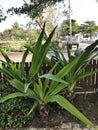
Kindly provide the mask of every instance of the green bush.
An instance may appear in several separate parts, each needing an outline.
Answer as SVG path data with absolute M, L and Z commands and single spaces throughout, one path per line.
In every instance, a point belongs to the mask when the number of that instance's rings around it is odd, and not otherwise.
M 5 51 L 8 51 L 8 52 L 14 52 L 14 51 L 23 51 L 24 50 L 24 46 L 27 44 L 27 41 L 1 41 L 0 43 L 3 43 L 3 44 L 0 45 L 1 48 L 4 49 Z M 4 42 L 4 43 L 3 42 Z
M 7 101 L 1 104 L 0 105 L 0 126 L 2 129 L 13 128 L 19 128 L 23 127 L 26 122 L 30 119 L 31 115 L 29 116 L 27 116 L 27 114 L 30 108 L 29 109 L 30 105 L 30 101 L 29 101 L 25 98 L 21 97 L 23 98 L 14 98 Z M 3 96 L 4 96 L 12 92 L 15 92 L 15 89 L 11 87 L 9 83 L 6 81 L 7 82 L 2 82 L 1 80 L 0 85 L 0 97 Z

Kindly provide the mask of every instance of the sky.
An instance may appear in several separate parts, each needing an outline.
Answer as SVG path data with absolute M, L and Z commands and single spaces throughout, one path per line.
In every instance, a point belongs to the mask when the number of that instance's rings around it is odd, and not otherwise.
M 77 20 L 79 24 L 80 24 L 88 20 L 92 20 L 96 22 L 97 26 L 98 24 L 98 2 L 95 1 L 97 0 L 71 0 L 72 15 L 73 18 Z
M 71 5 L 72 15 L 71 17 L 76 20 L 78 24 L 82 24 L 84 22 L 88 20 L 92 20 L 96 22 L 97 26 L 98 24 L 98 14 L 97 16 L 98 10 L 98 2 L 97 4 L 96 0 L 69 0 L 71 1 Z M 6 20 L 1 22 L 0 25 L 0 32 L 4 31 L 4 30 L 12 27 L 13 23 L 18 22 L 18 23 L 23 25 L 25 26 L 27 22 L 31 21 L 30 20 L 29 18 L 22 16 L 24 15 L 19 16 L 15 15 L 13 16 L 7 15 L 7 19 Z M 0 4 L 3 8 L 4 12 L 9 8 L 13 7 L 11 6 L 15 7 L 18 7 L 22 5 L 23 4 L 23 0 L 0 0 Z
M 17 15 L 11 16 L 8 14 L 6 14 L 6 10 L 12 7 L 12 6 L 15 7 L 21 7 L 23 4 L 23 0 L 0 0 L 0 4 L 3 8 L 4 15 L 5 13 L 7 17 L 7 19 L 6 20 L 1 22 L 0 25 L 0 32 L 4 31 L 4 30 L 12 27 L 13 23 L 18 22 L 20 24 L 24 25 L 25 26 L 27 22 L 28 22 L 31 20 L 23 15 L 19 16 Z

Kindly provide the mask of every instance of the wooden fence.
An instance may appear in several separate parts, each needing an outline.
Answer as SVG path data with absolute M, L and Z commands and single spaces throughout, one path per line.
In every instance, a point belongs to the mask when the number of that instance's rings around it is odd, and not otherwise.
M 77 83 L 80 87 L 81 85 L 85 91 L 95 91 L 96 88 L 98 88 L 98 72 L 93 75 L 88 77 L 81 80 Z M 98 60 L 92 60 L 89 65 L 85 68 L 85 71 L 88 72 L 98 69 Z
M 96 88 L 98 88 L 98 72 L 93 75 L 89 77 L 85 78 L 81 80 L 77 83 L 77 86 L 80 86 L 84 89 L 82 91 L 95 91 Z M 98 60 L 92 60 L 92 62 L 86 67 L 85 71 L 87 72 L 92 71 L 96 69 L 98 69 Z M 30 64 L 30 62 L 26 62 L 25 65 L 25 69 L 27 76 L 29 71 L 29 70 L 31 62 Z M 49 66 L 46 64 L 44 64 L 42 65 L 44 73 L 47 73 L 49 69 Z M 4 74 L 0 72 L 0 79 L 4 79 L 5 78 Z M 18 68 L 18 65 L 21 63 L 15 63 L 15 64 Z M 79 89 L 77 90 L 79 91 Z M 81 92 L 81 88 L 80 90 Z

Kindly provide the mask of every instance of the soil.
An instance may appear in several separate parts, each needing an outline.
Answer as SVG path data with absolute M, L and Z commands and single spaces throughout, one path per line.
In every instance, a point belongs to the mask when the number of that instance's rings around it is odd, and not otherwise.
M 45 113 L 41 115 L 40 115 L 38 111 L 36 111 L 32 119 L 27 122 L 25 127 L 32 127 L 41 128 L 39 127 L 44 128 L 50 128 L 57 127 L 61 126 L 62 123 L 75 122 L 81 124 L 81 126 L 85 127 L 85 124 L 83 123 L 79 120 L 74 117 L 69 113 L 62 108 L 60 107 L 55 103 L 56 104 L 49 104 L 49 106 L 47 106 L 47 110 L 48 108 L 46 115 Z M 82 94 L 76 95 L 75 99 L 72 102 L 71 100 L 72 104 L 73 104 L 89 119 L 96 125 L 98 125 L 98 94 L 96 93 L 94 94 Z

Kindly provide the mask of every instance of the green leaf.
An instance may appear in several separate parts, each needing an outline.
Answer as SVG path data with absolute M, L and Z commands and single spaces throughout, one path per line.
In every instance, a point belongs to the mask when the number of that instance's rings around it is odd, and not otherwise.
M 79 56 L 76 57 L 78 58 L 76 58 L 69 63 L 64 67 L 57 73 L 57 76 L 61 78 L 62 77 L 66 76 L 72 69 L 75 65 L 76 64 L 77 64 L 81 56 L 80 54 Z
M 16 79 L 11 79 L 13 80 L 9 80 L 9 83 L 15 88 L 19 91 L 23 93 L 24 93 L 24 83 Z
M 76 69 L 80 68 L 80 66 L 85 65 L 83 67 L 89 63 L 92 59 L 89 57 L 92 57 L 92 53 L 94 55 L 93 53 L 95 52 L 96 53 L 94 50 L 95 48 L 98 44 L 98 40 L 95 41 L 95 42 L 87 47 L 86 48 L 81 54 L 82 54 L 76 66 L 75 65 Z M 89 58 L 90 60 L 88 60 Z M 96 54 L 95 55 L 96 57 Z M 94 56 L 93 57 L 94 59 Z
M 43 93 L 45 94 L 46 91 L 48 87 L 50 80 L 49 79 L 45 79 L 44 83 L 43 84 Z M 57 66 L 59 62 L 58 62 L 53 66 L 52 67 L 49 71 L 50 74 L 52 74 L 52 73 Z M 40 75 L 40 77 L 41 77 L 41 76 Z
M 73 115 L 79 119 L 83 122 L 91 127 L 96 128 L 96 126 L 88 119 L 86 118 L 88 117 L 86 117 L 75 107 L 66 99 L 63 97 L 59 95 L 57 95 L 52 97 L 48 100 L 52 102 L 57 102 L 58 104 L 69 112 Z
M 37 62 L 39 55 L 40 49 L 41 51 L 42 42 L 44 35 L 45 25 L 45 23 L 42 31 L 39 37 L 33 52 L 32 62 L 29 73 L 29 80 L 31 80 L 33 76 L 34 76 L 39 68 L 39 67 L 41 63 L 38 61 L 39 63 L 38 65 Z M 41 54 L 40 57 L 41 59 Z
M 44 78 L 46 78 L 54 81 L 68 85 L 70 84 L 60 78 L 56 75 L 50 74 L 45 74 L 39 77 Z
M 35 82 L 34 82 L 33 86 L 34 84 L 34 91 L 39 99 L 43 100 L 43 92 L 40 86 L 40 85 Z
M 79 55 L 77 58 L 78 59 L 75 59 L 68 64 L 59 71 L 56 75 L 58 78 L 61 78 L 69 74 L 69 73 L 78 61 L 80 57 Z M 52 81 L 51 83 L 48 91 L 50 92 L 50 91 L 54 90 L 55 86 L 57 86 L 58 83 L 56 81 Z
M 69 63 L 71 60 L 71 53 L 69 44 L 71 43 L 67 43 L 67 51 Z
M 18 97 L 25 96 L 25 94 L 18 92 L 14 92 L 16 93 L 9 94 L 6 96 L 2 98 L 0 98 L 0 103 L 2 103 L 10 99 Z
M 38 100 L 35 93 L 34 92 L 34 91 L 29 88 L 27 90 L 25 94 L 24 92 L 24 85 L 26 85 L 22 82 L 16 79 L 12 79 L 14 80 L 9 80 L 9 83 L 15 88 L 19 91 L 23 93 L 28 97 L 31 98 Z
M 8 64 L 10 66 L 9 64 L 12 63 L 12 62 L 7 55 L 1 48 L 0 51 Z
M 29 49 L 27 49 L 24 54 L 22 60 L 20 68 L 21 76 L 22 80 L 24 75 L 25 75 L 24 70 L 25 63 L 26 59 L 27 56 L 29 51 L 27 50 Z
M 29 74 L 28 78 L 29 77 L 28 81 L 31 81 L 33 77 L 38 71 L 39 70 L 46 55 L 48 51 L 51 40 L 55 31 L 56 27 L 53 29 L 53 30 L 44 44 L 43 46 L 41 42 L 41 45 L 40 49 L 37 48 L 39 47 L 34 47 L 38 49 L 34 50 L 35 55 L 34 56 L 32 60 L 32 63 L 30 69 Z M 40 44 L 40 43 L 36 43 L 39 44 Z M 38 46 L 37 44 L 36 46 Z
M 98 72 L 98 70 L 96 70 L 89 72 L 84 72 L 86 73 L 79 75 L 77 78 L 76 76 L 76 81 L 78 81 L 82 79 L 90 76 Z
M 35 101 L 32 107 L 27 115 L 28 115 L 32 114 L 30 113 L 33 112 L 36 107 L 37 107 L 38 103 L 39 102 Z
M 0 68 L 0 72 L 1 71 L 7 76 L 8 76 L 9 79 L 14 78 L 15 78 L 21 81 L 21 79 L 18 74 L 19 73 L 16 73 L 12 70 L 10 68 L 4 67 L 2 68 Z
M 24 93 L 26 93 L 31 83 L 25 83 L 24 86 Z
M 13 74 L 9 72 L 11 71 L 6 68 L 0 68 L 0 71 L 4 73 L 4 74 L 10 78 L 14 77 L 13 76 Z
M 22 80 L 20 74 L 20 70 L 17 68 L 16 67 L 14 63 L 4 62 L 2 60 L 2 64 L 5 64 L 1 66 L 3 67 L 0 67 L 0 71 L 1 71 L 7 76 L 9 77 L 7 78 L 15 78 L 21 81 Z
M 50 95 L 55 95 L 61 92 L 62 92 L 63 88 L 65 92 L 65 87 L 67 90 L 68 85 L 62 84 L 62 83 L 58 85 L 53 89 L 55 90 L 50 91 Z
M 35 52 L 40 52 L 41 47 L 42 45 L 42 41 L 44 36 L 45 28 L 45 24 L 46 24 L 45 22 L 41 33 L 37 41 L 36 45 L 34 49 L 34 55 L 33 53 L 34 58 L 33 56 L 34 61 L 35 61 L 38 54 L 38 53 Z
M 67 64 L 67 61 L 63 53 L 63 52 L 60 51 L 59 48 L 56 47 L 55 49 L 53 46 L 52 50 L 54 54 L 51 59 L 52 61 L 56 63 L 58 61 L 59 61 L 59 65 L 57 66 L 60 66 L 60 64 L 65 65 Z M 61 65 L 60 69 L 62 67 Z
M 2 67 L 6 69 L 7 68 L 9 68 L 10 71 L 8 71 L 14 74 L 15 75 L 17 75 L 17 77 L 20 77 L 20 72 L 16 67 L 14 64 L 3 50 L 0 50 L 2 54 L 6 61 L 7 62 L 1 62 L 5 64 L 6 65 Z M 13 72 L 11 72 L 11 71 L 12 71 Z

